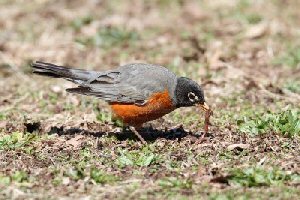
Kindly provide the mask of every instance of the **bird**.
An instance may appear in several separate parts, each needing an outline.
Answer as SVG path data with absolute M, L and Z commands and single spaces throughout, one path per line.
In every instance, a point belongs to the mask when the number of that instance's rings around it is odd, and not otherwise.
M 40 61 L 36 61 L 31 64 L 33 74 L 57 78 L 63 78 L 78 85 L 75 87 L 65 89 L 67 92 L 91 96 L 94 96 L 105 101 L 110 105 L 114 117 L 122 121 L 139 138 L 142 143 L 147 143 L 139 133 L 143 123 L 157 119 L 181 107 L 186 107 L 197 106 L 206 111 L 211 110 L 205 100 L 203 88 L 198 83 L 186 77 L 180 77 L 165 67 L 156 64 L 136 63 L 122 65 L 114 69 L 103 71 L 92 71 L 61 66 L 50 63 Z

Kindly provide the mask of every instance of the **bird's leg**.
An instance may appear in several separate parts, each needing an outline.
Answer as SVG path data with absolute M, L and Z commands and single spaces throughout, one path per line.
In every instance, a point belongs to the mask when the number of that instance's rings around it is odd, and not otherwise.
M 129 126 L 129 128 L 139 139 L 143 144 L 147 144 L 147 143 L 144 139 L 139 133 L 136 129 L 135 127 L 131 126 Z

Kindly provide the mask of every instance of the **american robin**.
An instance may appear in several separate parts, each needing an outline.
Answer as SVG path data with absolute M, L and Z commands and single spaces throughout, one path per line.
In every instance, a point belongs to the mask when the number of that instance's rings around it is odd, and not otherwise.
M 205 102 L 203 91 L 199 84 L 189 78 L 177 76 L 166 68 L 158 65 L 137 63 L 124 65 L 112 70 L 104 71 L 90 71 L 70 68 L 37 61 L 32 64 L 34 73 L 55 78 L 63 78 L 78 84 L 78 87 L 68 88 L 66 92 L 95 96 L 109 103 L 115 116 L 121 120 L 130 127 L 130 130 L 134 132 L 144 144 L 144 140 L 136 130 L 141 127 L 143 123 L 159 118 L 179 107 L 200 106 L 203 110 L 208 111 L 209 107 Z

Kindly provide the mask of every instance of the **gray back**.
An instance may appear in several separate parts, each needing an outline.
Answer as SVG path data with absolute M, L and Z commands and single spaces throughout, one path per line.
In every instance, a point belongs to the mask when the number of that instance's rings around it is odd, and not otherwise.
M 109 102 L 120 102 L 127 103 L 144 104 L 150 96 L 154 93 L 163 92 L 167 89 L 174 103 L 174 95 L 175 89 L 177 82 L 177 76 L 166 68 L 158 65 L 147 64 L 137 63 L 120 66 L 116 69 L 104 72 L 92 73 L 91 78 L 87 81 L 82 83 L 79 88 L 86 88 L 85 90 L 77 91 L 72 92 L 83 93 L 87 95 L 93 95 L 105 100 Z

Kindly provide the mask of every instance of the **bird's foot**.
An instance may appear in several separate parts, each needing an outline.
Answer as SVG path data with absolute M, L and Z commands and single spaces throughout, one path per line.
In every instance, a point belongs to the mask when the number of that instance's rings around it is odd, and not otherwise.
M 212 133 L 208 132 L 204 132 L 206 131 L 202 132 L 201 136 L 199 137 L 195 143 L 198 144 L 200 144 L 209 140 L 209 139 L 212 135 Z
M 144 139 L 139 133 L 136 129 L 137 128 L 135 128 L 131 126 L 129 126 L 129 128 L 139 139 L 144 145 L 148 143 L 144 140 Z

